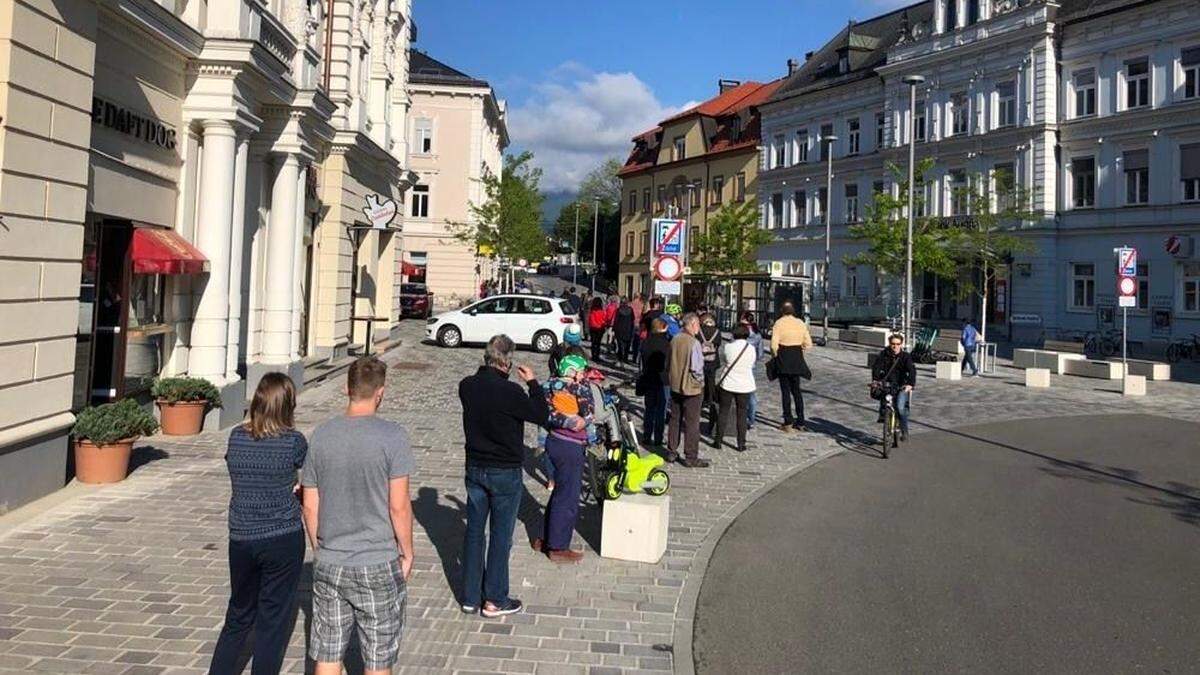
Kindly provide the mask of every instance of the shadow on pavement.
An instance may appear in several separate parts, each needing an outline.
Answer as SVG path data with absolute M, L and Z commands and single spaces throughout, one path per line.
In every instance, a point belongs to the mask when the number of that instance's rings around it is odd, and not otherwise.
M 439 557 L 447 584 L 456 598 L 461 597 L 461 583 L 462 569 L 460 556 L 465 531 L 466 513 L 466 504 L 456 495 L 446 495 L 446 499 L 453 505 L 442 504 L 437 489 L 427 487 L 421 487 L 413 504 L 414 519 L 419 523 L 429 538 Z
M 824 418 L 817 417 L 807 420 L 807 426 L 814 432 L 830 436 L 841 447 L 852 452 L 875 459 L 882 459 L 881 452 L 877 444 L 879 440 L 877 437 Z

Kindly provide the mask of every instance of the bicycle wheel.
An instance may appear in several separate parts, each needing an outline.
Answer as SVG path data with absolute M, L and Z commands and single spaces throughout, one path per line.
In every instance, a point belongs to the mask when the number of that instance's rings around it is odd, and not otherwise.
M 889 451 L 891 446 L 895 440 L 894 430 L 895 422 L 894 417 L 896 412 L 889 405 L 885 415 L 885 420 L 883 425 L 882 442 L 882 458 L 886 460 L 889 456 Z
M 1113 356 L 1117 352 L 1118 346 L 1113 340 L 1107 339 L 1100 340 L 1100 350 L 1103 357 L 1108 358 Z
M 1169 363 L 1178 363 L 1181 359 L 1182 354 L 1181 353 L 1180 345 L 1172 343 L 1166 348 L 1166 357 Z

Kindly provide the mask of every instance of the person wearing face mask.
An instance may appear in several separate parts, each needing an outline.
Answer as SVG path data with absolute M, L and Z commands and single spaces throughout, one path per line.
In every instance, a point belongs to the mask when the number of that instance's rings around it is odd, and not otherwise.
M 894 394 L 894 403 L 900 422 L 901 440 L 907 441 L 908 436 L 910 409 L 910 397 L 915 385 L 917 373 L 911 354 L 903 350 L 904 337 L 898 333 L 890 335 L 888 344 L 879 355 L 872 370 L 872 380 Z M 880 401 L 878 423 L 883 423 L 885 410 L 886 400 L 882 397 Z

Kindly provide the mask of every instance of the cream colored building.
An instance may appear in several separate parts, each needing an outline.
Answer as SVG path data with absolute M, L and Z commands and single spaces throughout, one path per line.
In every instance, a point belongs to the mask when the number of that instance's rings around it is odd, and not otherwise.
M 405 256 L 418 270 L 423 266 L 425 279 L 439 306 L 457 306 L 477 295 L 481 279 L 488 275 L 488 261 L 476 255 L 475 247 L 454 237 L 458 225 L 475 223 L 470 206 L 485 202 L 484 176 L 502 174 L 503 151 L 509 143 L 505 106 L 488 83 L 465 74 L 416 50 L 410 55 L 409 92 L 412 102 L 409 127 L 411 169 L 419 175 L 419 183 L 409 192 L 404 231 Z
M 634 147 L 625 165 L 618 174 L 622 181 L 622 212 L 618 288 L 626 297 L 637 293 L 654 294 L 649 264 L 651 222 L 655 218 L 671 217 L 686 219 L 688 227 L 689 255 L 695 255 L 697 236 L 706 231 L 708 220 L 714 212 L 729 202 L 756 201 L 757 179 L 759 164 L 760 124 L 757 105 L 768 99 L 782 81 L 763 83 L 721 80 L 717 96 L 660 123 L 657 127 L 634 138 Z
M 185 374 L 207 378 L 221 389 L 223 407 L 209 414 L 208 427 L 226 426 L 242 418 L 247 397 L 264 371 L 281 369 L 299 379 L 305 359 L 349 341 L 348 300 L 322 304 L 316 274 L 349 288 L 351 251 L 325 225 L 364 207 L 355 200 L 367 189 L 400 201 L 404 147 L 404 79 L 410 7 L 407 0 L 333 1 L 335 17 L 325 16 L 326 0 L 209 0 L 205 3 L 143 0 L 8 0 L 0 5 L 0 344 L 0 513 L 60 487 L 68 470 L 68 437 L 75 410 L 128 396 L 147 401 L 149 383 L 159 375 Z M 360 255 L 376 280 L 378 312 L 395 319 L 393 286 L 400 258 L 393 235 L 371 232 Z M 349 22 L 358 33 L 348 71 L 342 51 L 324 60 L 329 24 L 341 33 Z

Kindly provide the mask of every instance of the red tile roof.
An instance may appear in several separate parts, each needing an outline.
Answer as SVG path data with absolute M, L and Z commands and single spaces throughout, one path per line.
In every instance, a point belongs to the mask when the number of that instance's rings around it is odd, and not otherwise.
M 708 150 L 700 155 L 694 155 L 687 159 L 743 148 L 756 147 L 760 140 L 760 115 L 752 108 L 768 100 L 787 78 L 781 78 L 768 83 L 745 82 L 701 103 L 664 120 L 655 128 L 641 133 L 633 138 L 634 146 L 625 164 L 617 175 L 629 175 L 656 165 L 662 131 L 665 126 L 695 116 L 714 118 L 716 130 L 707 138 Z M 743 123 L 741 134 L 736 142 L 732 141 L 730 119 L 749 109 L 751 113 L 748 120 Z

